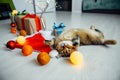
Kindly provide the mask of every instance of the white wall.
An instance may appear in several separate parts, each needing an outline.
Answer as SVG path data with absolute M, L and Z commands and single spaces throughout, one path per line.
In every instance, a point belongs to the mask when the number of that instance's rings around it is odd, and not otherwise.
M 72 12 L 81 12 L 82 9 L 81 5 L 82 7 L 82 0 L 72 0 Z
M 14 4 L 16 9 L 19 11 L 23 11 L 24 9 L 28 11 L 29 12 L 33 12 L 34 10 L 33 11 L 33 6 L 30 4 L 26 2 L 28 1 L 24 0 L 12 0 Z
M 12 0 L 14 4 L 16 9 L 19 11 L 27 10 L 29 13 L 33 13 L 34 12 L 33 5 L 27 2 L 29 0 Z M 51 0 L 50 3 L 49 8 L 48 6 L 48 11 L 55 11 L 55 0 Z M 36 6 L 36 12 L 38 13 L 42 11 L 40 10 L 39 10 Z M 42 4 L 39 4 L 43 7 L 45 5 L 43 4 L 41 5 Z M 47 0 L 39 0 L 39 1 L 43 1 L 43 2 Z M 38 0 L 34 0 L 37 2 Z
M 33 13 L 34 12 L 33 7 L 34 6 L 26 1 L 28 0 L 13 0 L 13 2 L 15 6 L 18 11 L 23 11 L 25 8 L 28 12 Z M 72 0 L 72 12 L 81 12 L 81 6 L 82 0 Z M 55 11 L 55 0 L 51 0 L 48 10 L 49 11 Z M 36 8 L 38 13 L 41 11 L 37 8 Z M 38 0 L 40 1 L 45 1 L 43 0 Z M 52 8 L 52 9 L 51 10 L 51 8 Z M 37 1 L 37 0 L 36 0 L 36 1 Z

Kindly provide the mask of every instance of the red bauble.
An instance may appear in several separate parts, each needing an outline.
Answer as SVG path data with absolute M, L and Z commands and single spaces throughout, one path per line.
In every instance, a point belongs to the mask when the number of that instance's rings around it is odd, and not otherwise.
M 9 25 L 12 27 L 16 27 L 16 23 L 14 22 L 13 22 Z
M 16 45 L 16 42 L 12 40 L 11 40 L 7 42 L 6 47 L 10 49 L 15 49 Z

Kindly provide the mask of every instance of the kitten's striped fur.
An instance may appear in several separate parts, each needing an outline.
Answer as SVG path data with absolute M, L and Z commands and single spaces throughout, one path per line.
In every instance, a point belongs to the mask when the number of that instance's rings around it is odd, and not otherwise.
M 55 37 L 54 41 L 51 40 L 50 42 L 46 42 L 47 44 L 49 43 L 49 45 L 54 45 L 54 47 L 57 51 L 58 49 L 58 52 L 64 56 L 69 56 L 72 51 L 77 50 L 78 46 L 79 44 L 79 46 L 86 45 L 111 45 L 109 44 L 113 45 L 117 43 L 116 42 L 115 40 L 107 40 L 105 39 L 103 33 L 99 30 L 94 28 L 96 27 L 92 26 L 91 25 L 90 29 L 80 29 L 78 28 L 66 30 L 62 32 L 60 36 L 56 37 L 58 36 Z M 78 39 L 81 41 L 78 41 L 78 45 L 75 45 L 71 46 L 68 44 L 67 48 L 66 45 L 62 47 L 60 47 L 62 46 L 58 44 L 62 41 L 66 41 L 68 40 L 73 42 L 75 40 L 79 38 L 76 38 L 76 36 L 80 38 Z M 59 50 L 58 48 L 59 46 Z

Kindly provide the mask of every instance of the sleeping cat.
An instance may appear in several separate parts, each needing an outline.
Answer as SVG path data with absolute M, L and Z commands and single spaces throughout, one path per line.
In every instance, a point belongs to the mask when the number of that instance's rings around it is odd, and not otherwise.
M 112 45 L 116 44 L 116 41 L 114 40 L 106 40 L 104 37 L 103 33 L 99 30 L 97 29 L 93 26 L 91 26 L 90 29 L 85 29 L 75 28 L 63 31 L 60 36 L 55 36 L 55 39 L 48 41 L 46 40 L 45 42 L 46 44 L 54 46 L 55 49 L 61 54 L 67 54 L 65 53 L 69 54 L 66 56 L 69 56 L 72 51 L 77 50 L 78 47 L 84 45 L 107 45 L 111 44 Z M 70 43 L 65 44 L 64 42 L 63 44 L 61 43 L 66 41 L 67 43 L 67 41 L 71 43 L 69 44 Z M 72 43 L 74 44 L 71 44 Z

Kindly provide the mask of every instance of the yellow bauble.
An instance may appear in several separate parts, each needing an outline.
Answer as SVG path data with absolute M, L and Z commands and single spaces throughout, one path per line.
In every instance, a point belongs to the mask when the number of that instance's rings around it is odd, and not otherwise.
M 25 37 L 23 36 L 18 36 L 16 40 L 17 43 L 21 45 L 24 45 L 26 41 Z
M 75 51 L 71 53 L 70 57 L 70 61 L 75 65 L 82 64 L 83 60 L 83 56 L 82 53 L 79 52 L 79 51 Z

